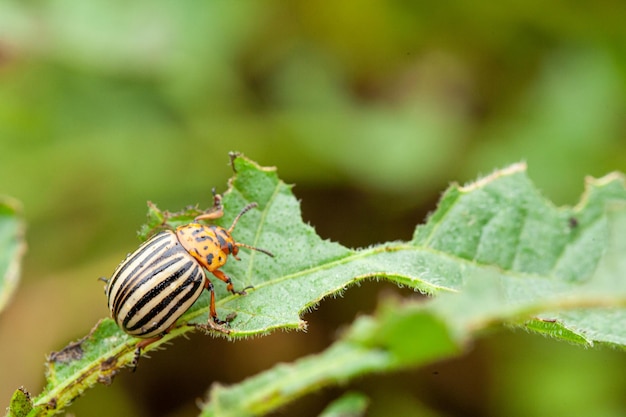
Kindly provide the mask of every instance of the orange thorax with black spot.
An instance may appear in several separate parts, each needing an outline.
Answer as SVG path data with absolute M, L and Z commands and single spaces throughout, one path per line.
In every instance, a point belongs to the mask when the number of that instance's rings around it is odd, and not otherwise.
M 209 271 L 213 271 L 221 267 L 226 263 L 228 255 L 231 254 L 237 259 L 237 255 L 239 248 L 236 244 L 233 238 L 227 230 L 221 227 L 213 225 L 205 225 L 198 223 L 191 223 L 176 228 L 176 234 L 183 247 L 205 268 Z

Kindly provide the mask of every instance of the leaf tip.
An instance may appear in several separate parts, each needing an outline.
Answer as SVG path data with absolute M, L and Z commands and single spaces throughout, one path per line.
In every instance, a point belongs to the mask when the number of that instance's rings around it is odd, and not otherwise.
M 26 416 L 32 411 L 33 407 L 33 402 L 31 394 L 21 385 L 14 393 L 11 398 L 10 403 L 8 410 L 7 416 L 15 417 L 19 417 Z

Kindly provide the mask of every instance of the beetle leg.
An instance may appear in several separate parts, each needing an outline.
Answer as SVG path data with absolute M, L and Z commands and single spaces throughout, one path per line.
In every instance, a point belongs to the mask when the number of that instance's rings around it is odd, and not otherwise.
M 215 294 L 213 285 L 211 281 L 207 279 L 205 281 L 205 289 L 209 291 L 210 293 L 210 320 L 218 324 L 223 324 L 221 320 L 218 318 L 215 305 Z
M 150 345 L 158 341 L 171 331 L 175 327 L 176 323 L 174 323 L 167 329 L 159 335 L 149 338 L 144 339 L 140 341 L 136 344 L 135 354 L 133 359 L 131 363 L 132 368 L 132 372 L 135 372 L 139 359 L 141 355 L 141 351 L 146 348 Z
M 195 219 L 196 221 L 201 220 L 210 220 L 219 218 L 223 216 L 224 212 L 222 204 L 222 199 L 221 195 L 216 193 L 214 187 L 212 190 L 214 200 L 214 204 L 212 208 L 208 209 L 205 213 L 198 215 Z
M 208 279 L 205 280 L 205 289 L 210 292 L 209 318 L 206 325 L 197 324 L 196 327 L 203 329 L 211 329 L 227 334 L 231 331 L 226 327 L 235 317 L 237 313 L 232 313 L 226 317 L 226 320 L 222 320 L 218 317 L 215 305 L 215 295 L 213 283 Z M 244 295 L 246 294 L 245 290 L 254 287 L 249 286 L 240 291 L 234 290 L 232 282 L 230 278 L 220 270 L 214 270 L 216 271 L 211 271 L 217 278 L 227 283 L 227 288 L 232 294 Z
M 136 346 L 134 357 L 131 363 L 132 368 L 132 372 L 135 372 L 138 364 L 139 359 L 141 355 L 141 351 L 153 343 L 157 342 L 175 326 L 173 325 L 163 333 L 159 335 L 150 338 L 144 339 L 137 343 Z
M 229 322 L 224 320 L 219 319 L 216 311 L 215 300 L 215 293 L 213 285 L 210 280 L 206 279 L 205 289 L 210 290 L 210 312 L 209 327 L 213 323 L 219 326 L 218 329 L 223 325 Z
M 231 331 L 226 327 L 232 318 L 227 317 L 226 321 L 218 318 L 215 305 L 215 294 L 213 285 L 210 280 L 207 279 L 206 278 L 204 288 L 210 292 L 210 303 L 209 307 L 210 311 L 208 320 L 206 325 L 200 324 L 195 324 L 195 327 L 201 329 L 205 330 L 210 329 L 218 331 L 227 334 Z
M 110 279 L 105 277 L 101 277 L 97 279 L 105 283 L 104 287 L 104 291 L 106 295 L 107 291 L 109 284 Z
M 244 290 L 239 291 L 235 290 L 232 281 L 230 277 L 225 274 L 225 273 L 218 269 L 215 270 L 210 272 L 215 276 L 215 277 L 221 280 L 227 284 L 227 290 L 233 294 L 242 295 L 246 295 L 246 289 L 249 289 L 254 287 L 252 286 L 248 286 L 243 289 Z

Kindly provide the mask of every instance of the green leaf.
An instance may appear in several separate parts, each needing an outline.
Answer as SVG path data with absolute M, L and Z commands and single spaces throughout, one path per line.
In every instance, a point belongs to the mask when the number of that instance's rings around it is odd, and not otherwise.
M 480 265 L 492 265 L 514 273 L 550 276 L 561 281 L 583 281 L 592 274 L 606 246 L 606 220 L 603 207 L 612 199 L 626 199 L 623 181 L 620 175 L 612 174 L 600 180 L 588 179 L 586 192 L 580 204 L 574 208 L 565 207 L 557 209 L 540 195 L 525 173 L 525 164 L 516 164 L 465 187 L 451 187 L 442 198 L 437 211 L 426 225 L 417 228 L 412 242 L 417 246 L 427 247 L 458 260 L 463 260 Z
M 541 286 L 533 297 L 518 297 L 515 291 L 524 277 L 513 277 L 507 272 L 492 267 L 483 274 L 471 276 L 463 291 L 444 294 L 425 303 L 389 300 L 381 306 L 374 317 L 360 317 L 341 338 L 322 353 L 297 360 L 292 364 L 282 364 L 230 387 L 213 386 L 201 415 L 218 417 L 261 415 L 283 407 L 291 401 L 308 393 L 328 386 L 344 384 L 366 373 L 383 373 L 426 364 L 460 353 L 472 338 L 478 337 L 487 330 L 523 322 L 538 314 L 561 311 L 563 315 L 587 317 L 577 323 L 577 332 L 585 333 L 590 340 L 608 341 L 625 348 L 626 327 L 624 319 L 626 311 L 626 261 L 623 255 L 626 248 L 626 204 L 609 212 L 610 245 L 598 271 L 583 285 L 569 284 L 546 290 L 550 285 Z M 571 332 L 561 335 L 557 330 L 558 323 L 545 323 L 552 326 L 543 332 L 559 339 L 566 340 L 576 339 L 577 333 Z M 541 281 L 531 280 L 527 283 L 533 287 Z
M 8 416 L 13 417 L 24 417 L 28 415 L 33 409 L 33 405 L 30 394 L 22 387 L 19 387 L 14 393 L 11 399 L 10 404 Z
M 235 173 L 224 196 L 225 215 L 215 223 L 228 227 L 242 207 L 253 201 L 259 206 L 243 216 L 232 234 L 238 241 L 273 252 L 275 257 L 243 249 L 240 253 L 241 262 L 230 260 L 223 268 L 238 289 L 253 285 L 246 296 L 231 296 L 220 282 L 216 282 L 218 315 L 223 318 L 235 315 L 228 338 L 265 334 L 279 328 L 301 329 L 307 326 L 300 316 L 329 295 L 342 291 L 361 280 L 381 277 L 428 294 L 442 293 L 429 308 L 411 306 L 404 309 L 391 304 L 381 319 L 358 321 L 348 336 L 318 358 L 306 358 L 296 363 L 297 373 L 281 367 L 263 383 L 251 382 L 245 396 L 230 396 L 229 390 L 216 387 L 211 399 L 225 414 L 229 403 L 244 413 L 257 413 L 329 383 L 347 380 L 357 375 L 424 363 L 460 352 L 468 338 L 496 322 L 536 329 L 559 339 L 586 343 L 602 342 L 620 344 L 620 327 L 593 332 L 575 317 L 561 315 L 582 305 L 615 307 L 615 300 L 605 303 L 600 295 L 568 301 L 572 291 L 589 283 L 608 244 L 609 230 L 605 207 L 609 201 L 626 201 L 623 178 L 616 174 L 588 182 L 585 196 L 577 207 L 556 208 L 546 201 L 527 178 L 524 164 L 516 164 L 466 186 L 451 186 L 426 224 L 417 228 L 412 241 L 383 243 L 356 251 L 320 238 L 310 226 L 302 222 L 298 201 L 272 168 L 264 168 L 239 155 L 232 160 Z M 110 382 L 115 373 L 132 362 L 137 340 L 121 332 L 110 319 L 104 319 L 80 344 L 81 354 L 59 362 L 57 352 L 48 360 L 48 381 L 43 393 L 33 401 L 40 414 L 57 413 L 75 397 L 97 382 Z M 205 323 L 208 316 L 208 294 L 204 294 L 180 320 L 179 326 L 146 350 L 151 350 L 180 335 L 196 329 L 187 323 Z M 199 211 L 195 207 L 176 213 L 162 212 L 150 206 L 150 226 L 173 226 L 193 218 Z M 408 332 L 417 338 L 419 348 L 405 341 Z M 274 392 L 273 386 L 287 380 L 291 385 Z M 551 329 L 544 323 L 556 323 Z
M 10 198 L 0 196 L 0 312 L 6 307 L 17 286 L 20 276 L 22 258 L 26 249 L 26 245 L 24 239 L 24 225 L 21 215 L 21 206 L 18 201 Z
M 369 401 L 367 397 L 362 394 L 354 392 L 349 392 L 332 402 L 320 415 L 320 417 L 359 417 L 365 414 Z
M 339 385 L 364 374 L 387 372 L 403 367 L 432 361 L 459 353 L 461 349 L 451 337 L 443 321 L 423 308 L 421 304 L 412 303 L 401 307 L 396 302 L 387 302 L 379 311 L 377 317 L 360 317 L 343 337 L 324 352 L 297 360 L 292 364 L 282 364 L 231 387 L 226 387 L 216 384 L 212 387 L 202 413 L 203 417 L 226 417 L 262 415 L 284 406 L 292 400 L 330 385 Z

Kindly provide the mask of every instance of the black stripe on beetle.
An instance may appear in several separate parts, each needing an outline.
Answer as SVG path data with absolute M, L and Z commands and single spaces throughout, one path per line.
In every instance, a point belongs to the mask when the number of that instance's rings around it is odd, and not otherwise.
M 175 295 L 176 296 L 189 285 L 193 284 L 193 277 L 186 276 L 183 283 L 177 285 L 172 288 L 171 286 L 182 277 L 188 274 L 193 261 L 187 261 L 184 266 L 177 265 L 178 269 L 165 279 L 154 285 L 147 285 L 150 289 L 144 293 L 130 309 L 123 322 L 124 327 L 130 330 L 136 330 L 137 324 L 128 327 L 129 322 L 134 319 L 138 312 L 147 304 L 155 300 L 160 300 L 159 305 L 163 306 L 164 301 L 167 305 Z M 144 324 L 151 320 L 159 312 L 152 309 L 150 313 L 142 315 L 138 323 Z M 132 289 L 131 294 L 141 291 L 141 285 Z M 143 283 L 150 284 L 149 277 Z
M 132 277 L 136 275 L 138 270 L 143 267 L 146 262 L 149 261 L 160 253 L 170 242 L 166 241 L 170 237 L 166 231 L 157 235 L 152 239 L 145 243 L 134 253 L 130 255 L 119 265 L 109 283 L 108 288 L 113 288 L 115 285 L 117 280 L 125 281 L 125 277 Z M 134 270 L 127 271 L 128 267 L 135 264 Z M 137 262 L 140 258 L 142 262 Z
M 169 291 L 167 287 L 169 284 L 164 282 L 160 291 L 155 291 L 155 295 L 151 299 L 145 298 L 142 303 L 137 303 L 131 311 L 136 313 L 147 304 L 152 301 L 159 302 L 146 314 L 145 314 L 131 326 L 127 326 L 127 322 L 124 323 L 128 330 L 134 331 L 147 324 L 160 314 L 164 313 L 159 322 L 154 324 L 153 327 L 157 328 L 165 322 L 188 300 L 193 296 L 197 289 L 201 287 L 203 281 L 197 277 L 190 276 L 185 279 L 184 283 Z M 126 320 L 131 321 L 130 313 Z M 178 276 L 172 278 L 178 279 Z M 180 299 L 176 300 L 180 295 Z
M 152 269 L 147 269 L 137 270 L 136 276 L 132 280 L 128 280 L 118 293 L 118 294 L 114 300 L 113 308 L 115 311 L 119 311 L 121 305 L 128 303 L 128 300 L 138 291 L 144 286 L 152 286 L 155 284 L 149 281 L 152 280 L 164 271 L 174 265 L 178 266 L 179 262 L 184 261 L 182 258 L 172 258 L 174 259 L 169 259 L 165 262 Z

